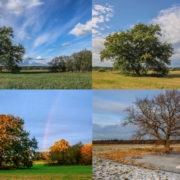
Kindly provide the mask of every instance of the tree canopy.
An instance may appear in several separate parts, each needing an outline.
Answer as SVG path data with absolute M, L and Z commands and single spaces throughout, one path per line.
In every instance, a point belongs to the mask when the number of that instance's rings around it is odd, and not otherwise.
M 164 145 L 165 150 L 166 152 L 170 152 L 170 140 L 173 139 L 179 139 L 180 135 L 180 91 L 174 90 L 170 91 L 166 91 L 165 93 L 160 93 L 159 95 L 155 96 L 151 99 L 148 99 L 148 97 L 144 98 L 141 99 L 137 98 L 135 103 L 135 107 L 131 106 L 126 108 L 125 111 L 126 111 L 128 115 L 125 119 L 123 126 L 128 126 L 126 125 L 131 124 L 137 127 L 137 131 L 136 132 L 133 136 L 133 138 L 140 139 L 144 137 L 148 138 L 148 135 L 150 138 L 154 138 L 158 140 L 160 144 Z
M 0 114 L 0 169 L 9 168 L 17 168 L 21 166 L 24 166 L 28 168 L 32 166 L 32 158 L 34 155 L 35 151 L 38 147 L 37 146 L 37 142 L 35 138 L 30 139 L 29 136 L 29 132 L 28 132 L 24 130 L 24 121 L 19 117 L 14 117 L 13 115 L 7 114 L 9 115 Z
M 0 27 L 0 64 L 4 66 L 9 70 L 14 73 L 18 72 L 21 69 L 18 66 L 19 63 L 22 62 L 24 53 L 25 53 L 25 49 L 21 44 L 17 45 L 13 45 L 12 42 L 11 38 L 13 38 L 13 29 L 11 27 L 7 27 L 3 26 L 5 27 Z
M 49 70 L 52 72 L 65 72 L 72 71 L 70 72 L 77 71 L 91 71 L 92 69 L 92 52 L 86 49 L 81 51 L 73 53 L 71 56 L 61 56 L 53 58 L 48 64 L 49 64 Z
M 50 163 L 51 164 L 55 164 L 53 163 L 60 165 L 71 165 L 88 164 L 92 164 L 92 144 L 93 143 L 84 145 L 80 142 L 72 146 L 70 146 L 68 142 L 66 140 L 62 139 L 59 141 L 54 143 L 54 145 L 50 147 L 49 156 L 48 155 Z
M 119 69 L 124 73 L 134 72 L 138 75 L 146 75 L 150 69 L 154 74 L 164 75 L 168 74 L 168 70 L 167 65 L 171 64 L 170 58 L 173 53 L 173 49 L 171 44 L 166 42 L 162 43 L 159 39 L 161 35 L 161 29 L 159 25 L 152 25 L 154 24 L 148 25 L 140 23 L 129 30 L 126 31 L 116 32 L 107 36 L 104 43 L 105 48 L 100 52 L 100 57 L 101 61 L 106 60 L 110 60 L 114 61 L 114 68 Z

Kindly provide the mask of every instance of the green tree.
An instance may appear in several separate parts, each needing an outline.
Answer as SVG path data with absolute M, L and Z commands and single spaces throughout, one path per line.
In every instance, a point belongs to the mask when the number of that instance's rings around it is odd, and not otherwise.
M 88 50 L 85 49 L 85 50 L 80 51 L 72 54 L 73 59 L 74 61 L 74 65 L 77 71 L 91 71 L 92 69 L 92 52 Z
M 17 45 L 13 45 L 12 42 L 11 38 L 13 38 L 13 29 L 11 27 L 7 27 L 3 26 L 5 27 L 0 27 L 0 64 L 4 66 L 13 73 L 19 72 L 20 68 L 18 65 L 21 61 L 22 63 L 24 52 L 25 54 L 25 49 L 21 44 Z
M 35 153 L 35 151 L 38 147 L 37 146 L 37 142 L 35 138 L 30 139 L 29 136 L 28 138 L 29 134 L 28 132 L 24 130 L 24 121 L 19 117 L 15 117 L 12 115 L 5 115 L 1 114 L 0 117 L 0 169 L 6 168 L 10 168 L 14 167 L 18 168 L 20 166 L 24 166 L 28 168 L 32 166 L 32 159 Z
M 125 119 L 124 123 L 121 125 L 125 126 L 130 125 L 130 124 L 136 127 L 136 131 L 134 135 L 133 136 L 134 139 L 140 139 L 144 137 L 148 138 L 149 137 L 153 139 L 157 139 L 158 140 L 160 144 L 164 145 L 164 148 L 167 153 L 170 152 L 170 140 L 175 139 L 180 137 L 180 92 L 175 90 L 171 91 L 166 91 L 165 93 L 161 93 L 158 95 L 153 97 L 152 99 L 144 98 L 141 99 L 137 98 L 135 103 L 135 107 L 131 106 L 126 108 L 125 111 L 126 111 L 128 115 Z
M 66 71 L 66 67 L 64 59 L 64 57 L 62 56 L 58 57 L 53 58 L 49 63 L 48 61 L 49 66 L 49 70 L 52 72 L 65 72 Z
M 168 70 L 167 65 L 170 65 L 171 61 L 169 59 L 173 53 L 173 49 L 171 44 L 166 42 L 162 43 L 159 39 L 161 35 L 161 30 L 159 25 L 147 25 L 140 23 L 136 25 L 131 29 L 126 31 L 116 32 L 107 36 L 104 43 L 105 49 L 100 52 L 100 57 L 101 61 L 105 60 L 110 60 L 114 61 L 114 68 L 119 68 L 124 73 L 134 72 L 138 75 L 143 75 L 147 74 L 149 70 L 154 71 L 152 72 L 160 75 L 164 75 L 168 74 Z

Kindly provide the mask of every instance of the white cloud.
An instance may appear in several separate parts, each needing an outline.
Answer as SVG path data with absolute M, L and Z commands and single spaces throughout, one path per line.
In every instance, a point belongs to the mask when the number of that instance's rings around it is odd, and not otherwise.
M 89 21 L 87 21 L 86 24 L 83 24 L 79 23 L 75 25 L 75 27 L 68 33 L 74 35 L 78 37 L 85 35 L 92 32 L 92 24 L 91 20 Z
M 63 46 L 71 46 L 73 44 L 70 42 L 66 42 L 61 45 Z
M 37 56 L 36 60 L 43 60 L 45 59 L 40 56 Z
M 162 37 L 159 39 L 163 42 L 167 41 L 167 42 L 172 44 L 174 49 L 174 53 L 171 58 L 172 62 L 172 66 L 180 66 L 179 58 L 180 54 L 180 5 L 175 5 L 177 6 L 173 6 L 167 9 L 162 10 L 157 17 L 151 20 L 150 23 L 157 24 L 159 24 L 161 28 Z
M 113 6 L 111 6 L 108 4 L 105 5 L 107 6 L 98 5 L 94 5 L 92 11 L 92 27 L 94 28 L 98 28 L 100 23 L 104 23 L 105 21 L 109 21 L 112 16 L 113 18 L 114 13 Z
M 23 58 L 23 60 L 32 60 L 33 58 L 28 55 L 24 55 Z
M 180 10 L 180 6 L 173 6 L 173 7 L 160 11 L 159 15 L 151 21 L 151 22 L 155 24 L 159 24 L 162 30 L 162 35 L 163 33 L 162 39 L 174 44 L 180 42 Z
M 29 40 L 33 39 L 31 37 L 27 37 L 28 41 Z
M 25 9 L 30 8 L 41 5 L 44 3 L 39 0 L 23 1 L 25 0 L 11 0 L 5 1 L 7 0 L 1 0 L 0 5 L 0 9 L 1 11 L 5 11 L 18 15 L 22 14 L 25 10 Z

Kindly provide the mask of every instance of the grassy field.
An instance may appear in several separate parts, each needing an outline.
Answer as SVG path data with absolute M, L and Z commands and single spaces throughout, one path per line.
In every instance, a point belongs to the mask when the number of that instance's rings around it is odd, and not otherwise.
M 121 74 L 117 71 L 109 71 L 103 72 L 93 71 L 92 74 L 92 89 L 179 89 L 180 87 L 180 71 L 171 71 L 168 76 L 162 77 L 146 77 L 126 76 Z
M 64 73 L 49 73 L 48 71 L 42 70 L 44 71 L 34 70 L 35 71 L 31 70 L 32 71 L 25 70 L 17 74 L 13 74 L 6 72 L 1 72 L 0 75 L 0 89 L 91 89 L 92 87 L 92 73 L 87 72 L 89 73 L 83 72 L 84 73 L 79 72 L 75 72 L 71 73 L 70 72 Z
M 35 163 L 32 168 L 28 169 L 12 170 L 0 170 L 0 180 L 44 180 L 91 180 L 92 178 L 92 166 L 45 166 L 44 163 Z

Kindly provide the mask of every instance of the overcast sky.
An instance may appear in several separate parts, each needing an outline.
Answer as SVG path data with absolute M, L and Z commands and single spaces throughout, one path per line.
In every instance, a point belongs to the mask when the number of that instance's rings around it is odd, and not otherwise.
M 91 50 L 92 46 L 92 39 L 91 32 L 92 28 L 91 24 L 92 12 L 92 0 L 0 0 L 0 26 L 12 27 L 14 31 L 14 37 L 13 41 L 16 45 L 20 43 L 24 45 L 26 52 L 24 56 L 24 60 L 21 65 L 45 65 L 54 57 L 62 55 L 70 55 L 74 52 L 77 52 L 86 48 L 87 49 Z
M 121 124 L 124 120 L 124 119 L 127 115 L 125 111 L 124 111 L 127 107 L 132 106 L 134 106 L 133 102 L 135 102 L 137 97 L 138 98 L 144 98 L 148 96 L 150 99 L 155 96 L 162 92 L 165 92 L 162 90 L 93 90 L 93 116 L 92 114 L 93 122 L 93 140 L 99 140 L 118 139 L 122 139 L 127 140 L 131 138 L 132 134 L 135 129 L 131 126 L 127 127 L 122 127 Z
M 180 0 L 157 0 L 159 1 L 151 0 L 93 0 L 93 8 L 92 12 L 93 18 L 92 18 L 93 48 L 93 66 L 112 66 L 112 62 L 108 61 L 100 62 L 99 53 L 103 48 L 104 39 L 107 35 L 112 33 L 116 31 L 125 30 L 132 28 L 136 24 L 140 22 L 147 24 L 159 24 L 162 30 L 163 35 L 161 39 L 162 43 L 166 41 L 173 44 L 174 50 L 174 54 L 171 58 L 172 61 L 171 66 L 176 67 L 176 66 L 180 67 L 180 63 L 179 59 L 180 55 Z
M 72 146 L 80 141 L 85 144 L 92 141 L 92 90 L 0 90 L 0 114 L 12 114 L 17 117 L 18 116 L 22 118 L 25 122 L 25 130 L 30 132 L 30 137 L 35 136 L 39 144 L 39 150 L 47 150 L 53 145 L 55 141 L 59 141 L 60 139 L 64 139 L 68 141 Z

